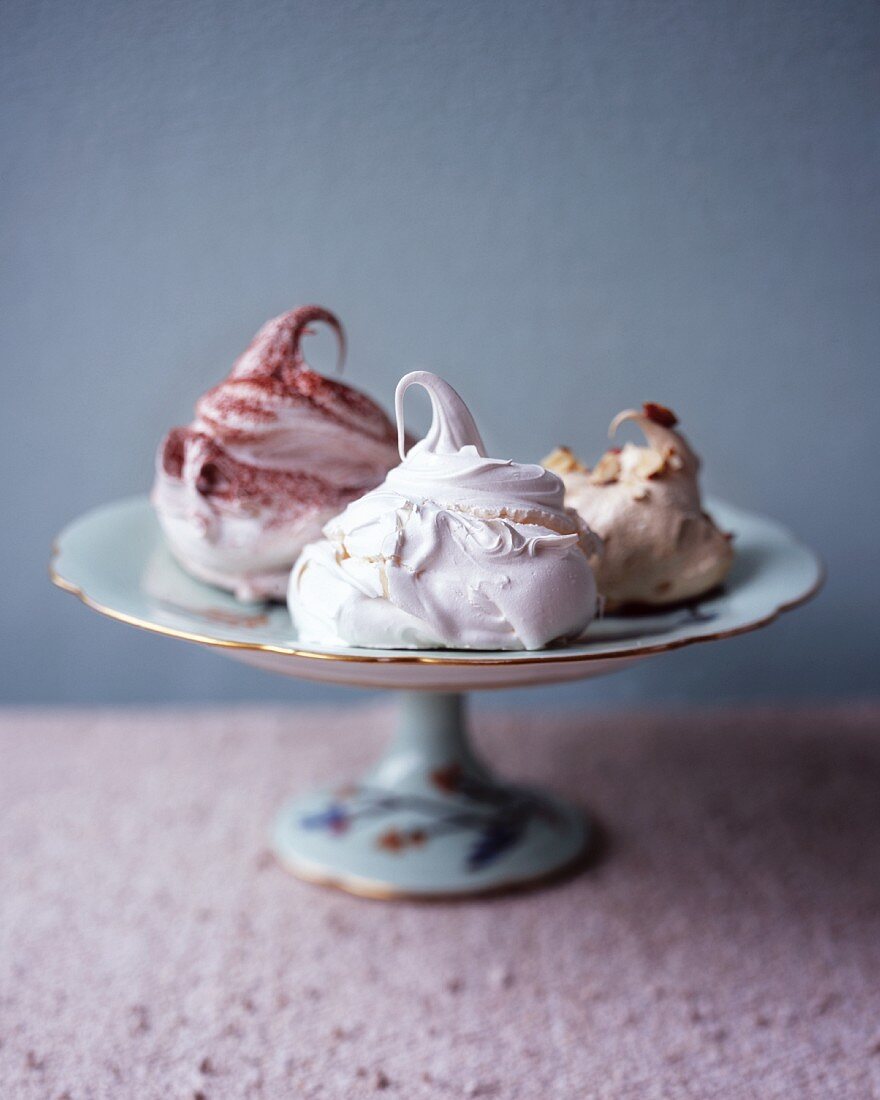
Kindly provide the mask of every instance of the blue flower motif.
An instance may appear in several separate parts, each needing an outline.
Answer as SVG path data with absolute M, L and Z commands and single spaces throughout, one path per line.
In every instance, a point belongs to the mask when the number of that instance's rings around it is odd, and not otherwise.
M 368 821 L 378 823 L 387 822 L 389 817 L 404 813 L 415 816 L 416 824 L 386 828 L 375 841 L 381 850 L 395 854 L 427 844 L 436 836 L 462 832 L 471 833 L 466 851 L 465 866 L 468 871 L 480 871 L 522 841 L 530 821 L 537 817 L 553 823 L 558 817 L 551 805 L 525 791 L 500 788 L 480 777 L 466 774 L 457 763 L 435 770 L 430 777 L 433 785 L 445 794 L 455 795 L 451 800 L 418 794 L 402 794 L 371 787 L 348 787 L 334 792 L 323 809 L 303 815 L 299 818 L 301 828 L 322 831 L 338 838 Z
M 481 832 L 468 853 L 467 864 L 469 870 L 475 871 L 487 866 L 518 842 L 523 832 L 525 822 L 521 820 L 514 821 L 496 820 L 488 824 Z
M 325 829 L 337 835 L 347 830 L 350 824 L 350 815 L 344 806 L 338 803 L 331 803 L 325 810 L 307 815 L 301 818 L 300 824 L 306 829 Z

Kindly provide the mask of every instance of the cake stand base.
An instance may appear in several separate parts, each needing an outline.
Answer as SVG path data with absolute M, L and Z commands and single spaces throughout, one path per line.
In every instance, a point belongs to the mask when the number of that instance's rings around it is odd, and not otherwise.
M 281 863 L 298 877 L 374 898 L 455 898 L 538 885 L 574 867 L 585 854 L 592 830 L 581 810 L 547 793 L 505 783 L 493 775 L 471 750 L 463 720 L 462 694 L 402 691 L 396 733 L 386 754 L 362 781 L 294 798 L 279 814 L 273 832 L 273 847 Z

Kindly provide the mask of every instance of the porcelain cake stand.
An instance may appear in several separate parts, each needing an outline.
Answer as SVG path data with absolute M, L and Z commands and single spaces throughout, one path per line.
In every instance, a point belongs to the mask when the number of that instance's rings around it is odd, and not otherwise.
M 284 606 L 242 605 L 227 594 L 193 580 L 172 560 L 146 497 L 136 497 L 93 510 L 66 528 L 56 542 L 51 570 L 52 580 L 110 618 L 201 645 L 267 671 L 324 682 L 393 689 L 401 693 L 396 732 L 384 757 L 363 780 L 300 796 L 281 809 L 273 830 L 273 846 L 281 862 L 299 876 L 375 897 L 471 895 L 538 882 L 573 865 L 586 850 L 591 830 L 583 811 L 545 792 L 507 784 L 494 775 L 470 748 L 463 720 L 464 692 L 580 680 L 616 671 L 660 653 L 757 629 L 811 597 L 821 585 L 822 568 L 815 555 L 775 522 L 717 501 L 710 506 L 722 527 L 735 533 L 737 554 L 726 588 L 696 605 L 638 617 L 608 617 L 592 624 L 584 642 L 538 652 L 406 651 L 301 646 Z

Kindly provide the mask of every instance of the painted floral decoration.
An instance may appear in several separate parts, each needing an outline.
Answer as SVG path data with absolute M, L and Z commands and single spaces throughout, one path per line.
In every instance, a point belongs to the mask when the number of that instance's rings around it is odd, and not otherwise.
M 418 819 L 418 825 L 390 826 L 377 836 L 376 846 L 391 855 L 400 855 L 411 849 L 422 847 L 438 836 L 464 832 L 473 833 L 473 839 L 467 850 L 466 870 L 477 871 L 488 866 L 523 839 L 531 820 L 539 817 L 551 823 L 559 820 L 553 807 L 530 791 L 499 786 L 455 762 L 430 772 L 430 785 L 438 792 L 437 796 L 395 792 L 367 786 L 342 788 L 323 810 L 305 816 L 301 822 L 304 828 L 324 830 L 338 837 L 358 826 L 402 813 Z

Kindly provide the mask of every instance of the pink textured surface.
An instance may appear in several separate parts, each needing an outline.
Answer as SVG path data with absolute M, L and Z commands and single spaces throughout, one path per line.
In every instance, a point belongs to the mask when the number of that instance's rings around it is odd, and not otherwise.
M 598 810 L 610 837 L 603 860 L 581 876 L 539 893 L 459 905 L 386 904 L 364 901 L 299 883 L 277 868 L 266 849 L 266 829 L 275 807 L 286 794 L 364 767 L 379 747 L 389 711 L 5 712 L 0 719 L 0 854 L 0 1096 L 14 1100 L 113 1098 L 458 1098 L 853 1097 L 880 1096 L 880 708 L 849 709 L 548 717 L 524 714 L 479 718 L 480 744 L 501 770 L 552 785 Z

